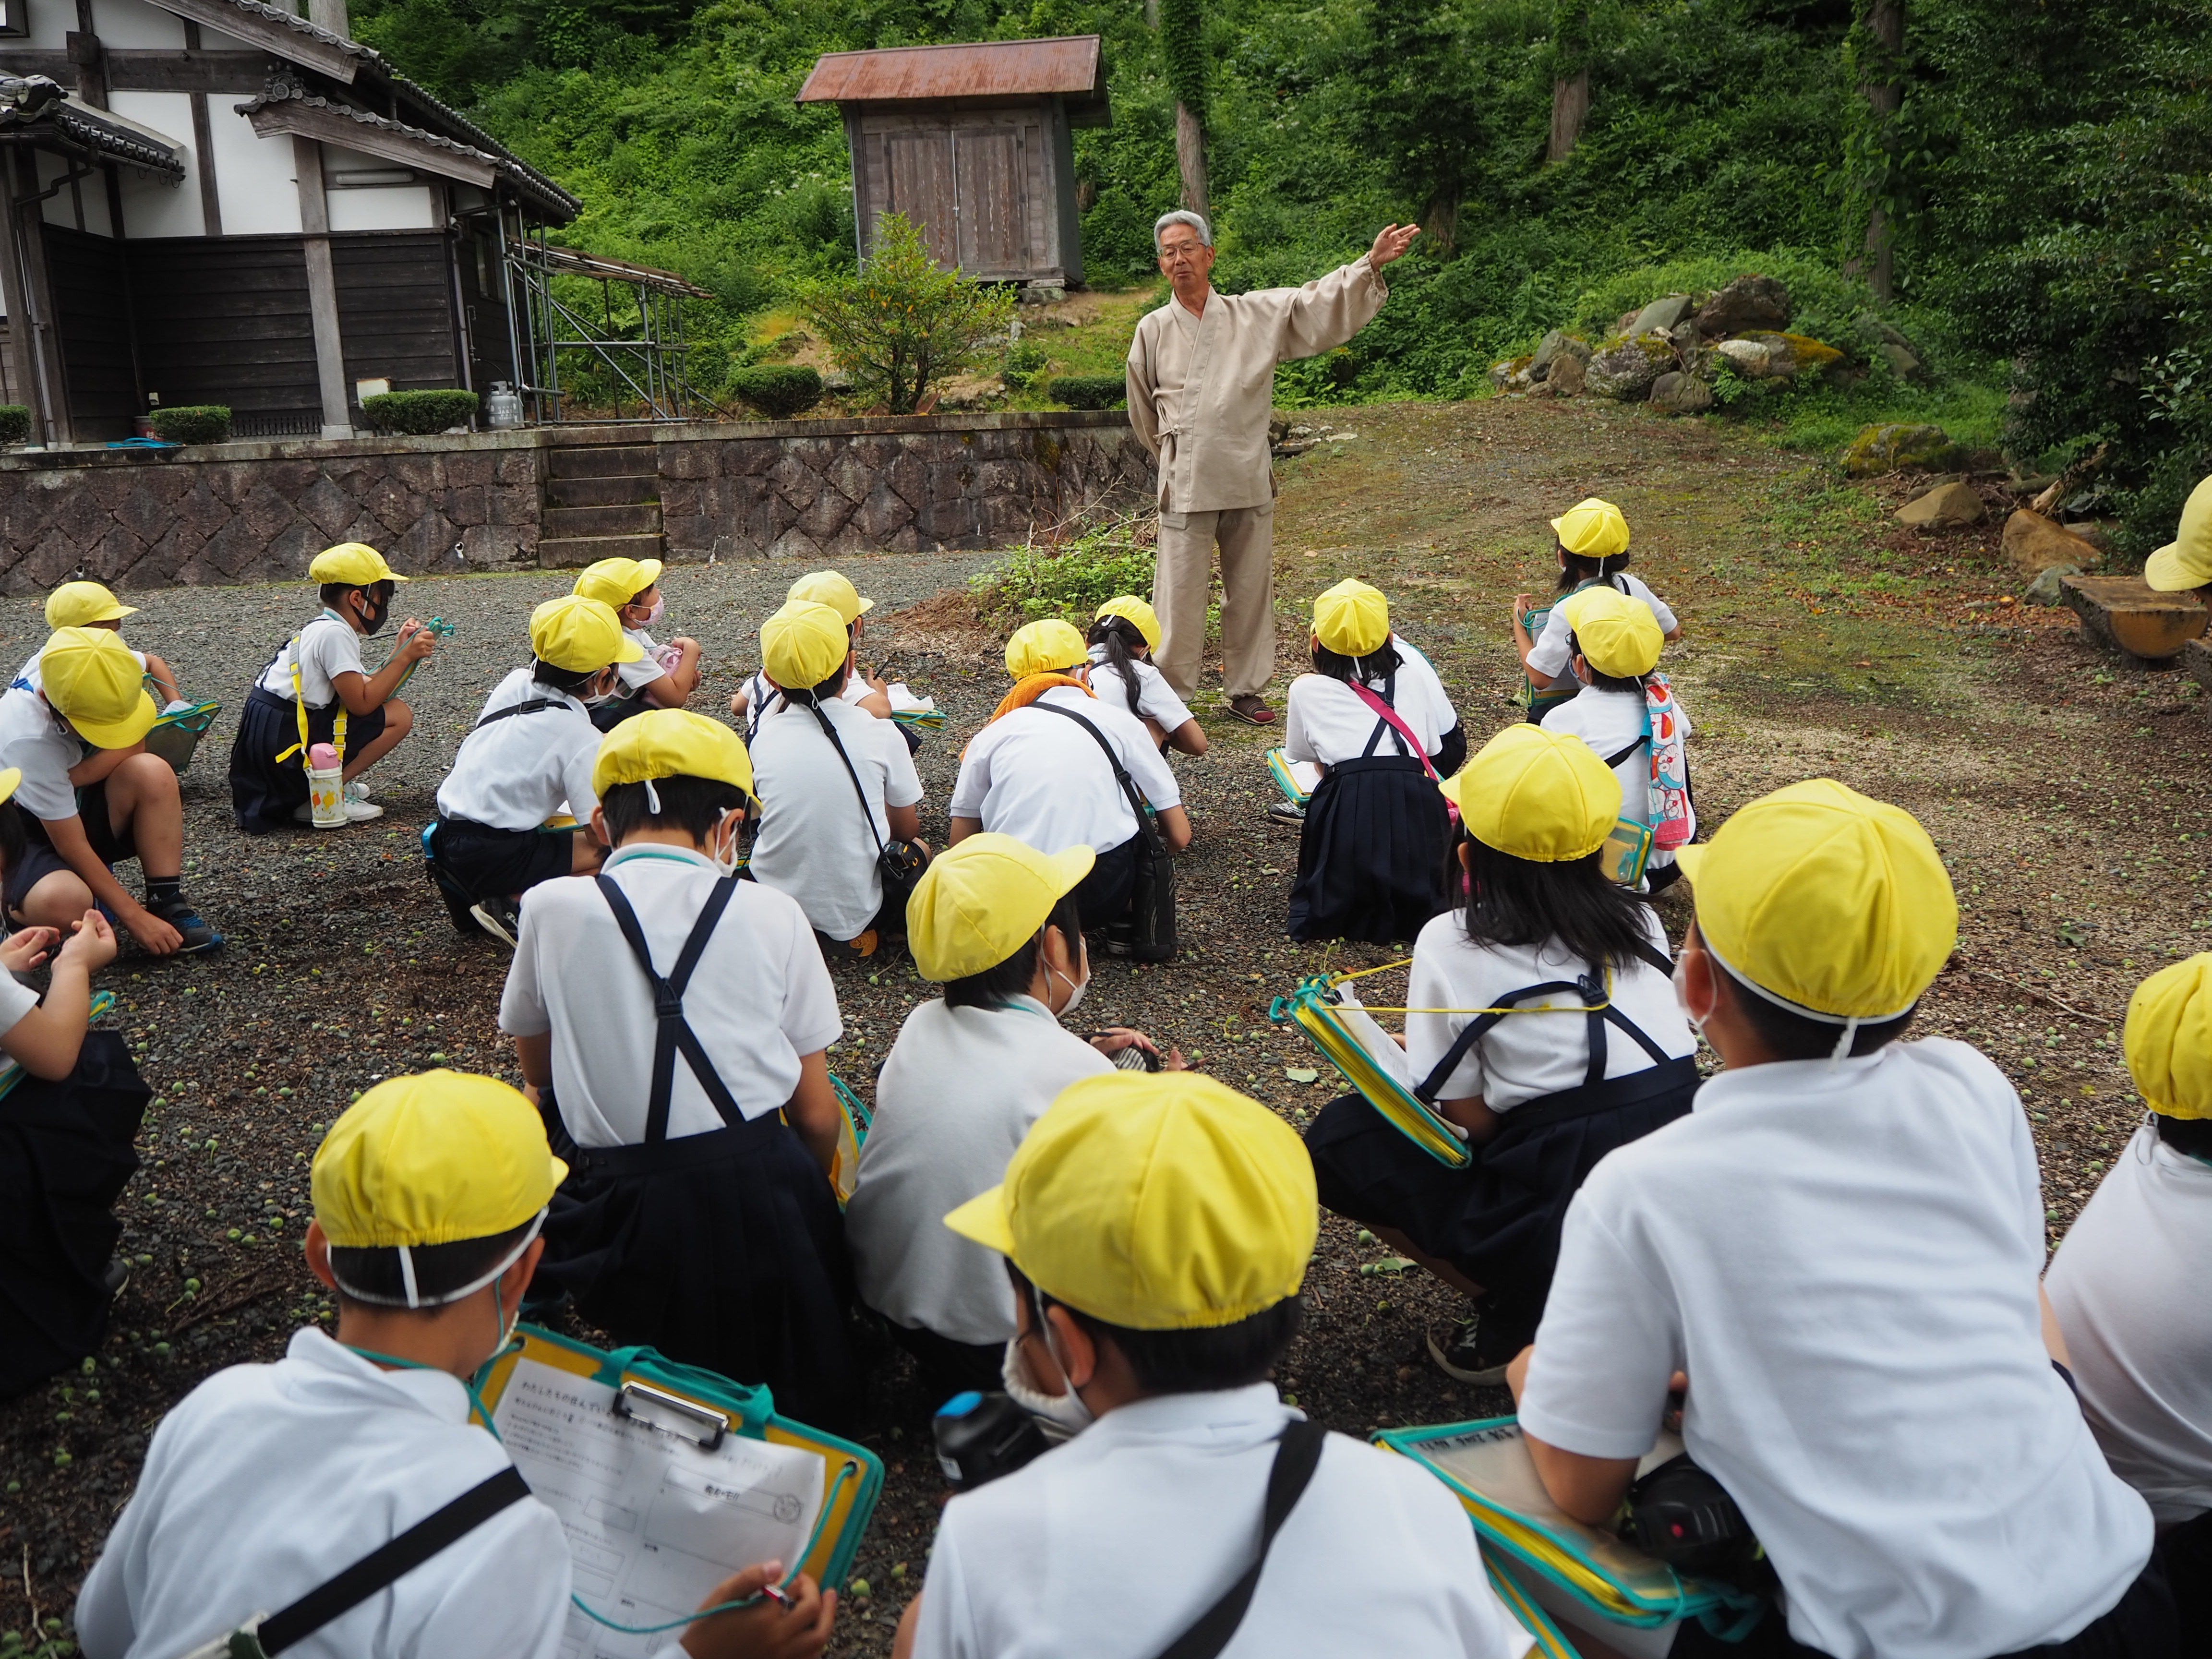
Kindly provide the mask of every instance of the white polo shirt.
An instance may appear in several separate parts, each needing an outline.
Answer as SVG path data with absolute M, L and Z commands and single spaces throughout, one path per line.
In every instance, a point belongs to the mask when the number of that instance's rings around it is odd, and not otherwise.
M 1559 595 L 1553 602 L 1547 620 L 1527 660 L 1528 669 L 1571 684 L 1578 684 L 1568 671 L 1573 630 L 1559 605 L 1568 595 Z M 1674 632 L 1679 625 L 1675 614 L 1638 577 L 1621 572 L 1607 578 L 1609 584 L 1623 593 L 1644 604 L 1652 612 L 1663 634 Z
M 1429 700 L 1436 713 L 1437 728 L 1440 738 L 1456 728 L 1459 717 L 1432 665 L 1419 649 L 1394 631 L 1390 638 L 1402 661 L 1398 675 L 1401 688 L 1411 686 Z
M 80 1592 L 74 1620 L 87 1659 L 168 1659 L 216 1638 L 257 1613 L 281 1610 L 510 1463 L 495 1438 L 467 1421 L 470 1400 L 459 1379 L 440 1371 L 380 1370 L 313 1328 L 296 1332 L 277 1364 L 234 1365 L 204 1381 L 171 1411 L 155 1431 L 136 1488 Z M 522 1498 L 289 1650 L 301 1659 L 415 1659 L 417 1655 L 469 1655 L 474 1659 L 556 1659 L 570 1616 L 571 1560 L 559 1519 L 535 1498 Z
M 854 768 L 850 773 L 811 708 L 777 699 L 763 718 L 749 746 L 762 802 L 760 828 L 749 865 L 755 879 L 795 898 L 812 926 L 831 939 L 850 940 L 866 930 L 884 901 L 878 849 L 891 838 L 885 807 L 911 807 L 921 801 L 923 790 L 910 753 L 897 726 L 836 699 L 823 704 L 823 714 L 832 724 Z
M 85 757 L 85 746 L 71 727 L 36 691 L 11 687 L 0 699 L 0 769 L 18 768 L 22 775 L 10 799 L 26 811 L 46 823 L 76 817 L 80 814 L 75 788 L 69 780 L 68 772 Z
M 923 1002 L 908 1014 L 877 1080 L 875 1115 L 860 1158 L 857 1185 L 844 1215 L 861 1298 L 895 1322 L 974 1345 L 1002 1342 L 1014 1335 L 1012 1295 L 1002 1257 L 944 1227 L 944 1215 L 1002 1180 L 1007 1162 L 1028 1130 L 1063 1088 L 1079 1079 L 1115 1070 L 1106 1055 L 1064 1028 L 1044 1005 L 1024 994 L 1004 1008 L 950 1007 L 941 997 Z
M 1279 1435 L 1295 1413 L 1265 1382 L 1234 1390 L 1157 1396 L 1117 1408 L 1022 1469 L 949 1502 L 930 1556 L 915 1651 L 917 1659 L 1152 1659 L 1209 1608 L 1249 1565 Z M 1279 1532 L 1226 1659 L 1283 1656 L 1405 1656 L 1407 1659 L 1521 1659 L 1533 1642 L 1491 1591 L 1473 1529 L 1448 1488 L 1409 1461 L 1332 1432 L 1310 1483 Z
M 1133 659 L 1129 662 L 1138 689 L 1138 717 L 1152 720 L 1164 736 L 1176 731 L 1193 718 L 1188 708 L 1170 687 L 1159 670 L 1148 661 Z M 1085 678 L 1096 696 L 1123 712 L 1128 712 L 1127 679 L 1120 670 L 1106 663 L 1107 647 L 1095 645 L 1089 653 L 1091 665 Z
M 645 653 L 637 660 L 617 665 L 621 690 L 618 695 L 634 695 L 659 678 L 665 677 L 666 671 L 658 658 L 659 647 L 649 634 L 643 629 L 624 628 L 624 637 L 637 647 Z
M 1701 1086 L 1692 1114 L 1606 1156 L 1573 1200 L 1520 1412 L 1523 1428 L 1554 1446 L 1597 1458 L 1638 1457 L 1650 1446 L 1673 1370 L 1686 1371 L 1686 1450 L 1734 1496 L 1786 1589 L 1790 1636 L 1837 1659 L 1946 1659 L 2002 1654 L 2068 1638 L 2116 1604 L 2149 1558 L 2153 1523 L 2142 1499 L 2112 1473 L 2042 1344 L 2037 1291 L 2045 1227 L 2034 1152 L 2019 1098 L 1995 1066 L 1966 1044 L 1932 1037 L 1857 1059 L 1775 1063 L 1723 1073 Z
M 479 726 L 465 738 L 435 798 L 440 814 L 508 830 L 533 830 L 564 810 L 585 823 L 597 804 L 591 775 L 602 736 L 592 725 L 586 707 L 580 699 L 538 683 L 527 666 L 512 671 L 492 691 L 478 717 Z M 483 717 L 534 699 L 550 699 L 559 705 L 483 724 Z
M 316 710 L 327 707 L 336 696 L 334 677 L 342 672 L 366 673 L 362 652 L 362 637 L 349 623 L 325 611 L 307 623 L 298 635 L 297 648 L 301 678 L 299 699 Z M 295 697 L 292 677 L 295 645 L 289 640 L 258 683 L 262 689 L 289 701 Z
M 651 990 L 595 880 L 573 878 L 541 884 L 523 895 L 518 945 L 500 1005 L 500 1030 L 516 1037 L 551 1033 L 552 1081 L 569 1135 L 586 1149 L 642 1142 L 657 1030 Z M 684 1014 L 724 1085 L 749 1121 L 783 1108 L 798 1087 L 802 1056 L 824 1049 L 842 1033 L 834 988 L 806 919 L 793 899 L 753 882 L 740 880 L 688 984 Z M 602 866 L 635 909 L 658 972 L 669 973 L 719 876 L 712 860 L 685 848 L 646 843 L 617 850 Z M 672 1139 L 726 1127 L 682 1055 L 675 1063 L 667 1134 Z
M 1370 754 L 1377 757 L 1399 757 L 1405 752 L 1393 728 L 1386 725 L 1371 750 L 1368 747 L 1381 717 L 1344 682 L 1317 673 L 1304 673 L 1292 681 L 1285 699 L 1285 750 L 1288 759 L 1333 765 Z M 1439 708 L 1419 678 L 1401 672 L 1393 689 L 1393 708 L 1421 742 L 1424 757 L 1435 754 L 1446 727 L 1437 722 L 1451 711 L 1448 703 Z M 1379 698 L 1382 694 L 1380 682 L 1367 686 Z
M 42 674 L 40 665 L 43 653 L 43 645 L 39 652 L 33 653 L 24 664 L 12 684 L 17 687 L 25 687 L 34 691 L 42 690 Z M 134 649 L 131 653 L 143 672 L 147 666 L 147 653 Z
M 1097 743 L 1073 720 L 1028 706 L 992 720 L 971 739 L 963 758 L 949 809 L 950 817 L 979 818 L 984 831 L 1005 833 L 1048 854 L 1085 844 L 1101 853 L 1117 848 L 1139 833 L 1135 814 Z M 1181 805 L 1177 781 L 1143 726 L 1121 707 L 1072 686 L 1054 686 L 1036 701 L 1069 708 L 1090 721 L 1113 747 L 1143 799 L 1156 810 Z
M 1479 1010 L 1498 1005 L 1498 998 L 1534 984 L 1578 979 L 1589 966 L 1554 945 L 1536 947 L 1474 944 L 1467 935 L 1462 907 L 1433 917 L 1417 936 L 1409 981 L 1408 1006 L 1419 1009 Z M 1508 1014 L 1480 1037 L 1438 1094 L 1441 1099 L 1480 1097 L 1492 1110 L 1504 1112 L 1534 1098 L 1583 1086 L 1589 1057 L 1587 1018 L 1577 1012 Z M 1673 1059 L 1692 1055 L 1697 1044 L 1675 999 L 1671 978 L 1638 958 L 1628 968 L 1613 969 L 1611 994 L 1614 1006 Z M 1460 1012 L 1448 1014 L 1415 1012 L 1406 1015 L 1406 1054 L 1415 1081 L 1425 1080 L 1477 1013 Z M 1646 1070 L 1656 1063 L 1628 1034 L 1607 1024 L 1605 1077 L 1616 1078 Z M 1571 1009 L 1583 1005 L 1571 990 L 1528 1000 L 1518 1006 Z M 1668 949 L 1663 927 L 1649 907 L 1641 907 L 1649 942 L 1663 955 Z
M 2154 1126 L 2139 1127 L 2071 1227 L 2045 1275 L 2045 1285 L 2064 1335 L 2085 1414 L 2114 1472 L 2142 1493 L 2160 1523 L 2181 1522 L 2212 1508 L 2212 1297 L 2205 1294 L 2202 1271 L 2212 1256 L 2212 1165 L 2160 1142 Z

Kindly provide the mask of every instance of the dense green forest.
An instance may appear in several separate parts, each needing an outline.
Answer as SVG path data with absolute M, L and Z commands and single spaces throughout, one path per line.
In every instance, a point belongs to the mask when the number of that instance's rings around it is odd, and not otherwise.
M 1954 389 L 1975 387 L 2018 465 L 2048 469 L 2106 443 L 2112 458 L 2098 483 L 2137 547 L 2161 538 L 2186 487 L 2212 466 L 2212 0 L 356 0 L 356 32 L 577 192 L 588 204 L 573 240 L 682 271 L 714 290 L 696 377 L 711 391 L 791 283 L 853 258 L 846 158 L 834 110 L 798 108 L 792 98 L 819 52 L 873 46 L 1094 33 L 1105 38 L 1114 125 L 1078 135 L 1087 265 L 1099 283 L 1151 282 L 1149 223 L 1179 198 L 1175 111 L 1179 94 L 1202 122 L 1224 288 L 1301 281 L 1363 247 L 1383 222 L 1418 218 L 1431 232 L 1394 278 L 1395 301 L 1349 351 L 1285 374 L 1292 398 L 1476 394 L 1491 364 L 1565 322 L 1601 328 L 1641 300 L 1759 268 L 1790 281 L 1802 330 L 1869 356 L 1869 218 L 1879 210 L 1894 268 L 1887 314 Z M 1549 161 L 1556 91 L 1586 75 L 1588 115 L 1570 152 Z M 1858 404 L 1942 402 L 1940 393 L 1886 384 L 1880 366 Z

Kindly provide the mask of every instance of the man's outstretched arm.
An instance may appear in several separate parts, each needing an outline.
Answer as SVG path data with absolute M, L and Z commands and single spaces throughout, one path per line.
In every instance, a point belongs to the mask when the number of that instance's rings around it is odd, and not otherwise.
M 1278 298 L 1281 304 L 1275 345 L 1278 362 L 1318 356 L 1347 342 L 1376 315 L 1389 292 L 1381 270 L 1401 257 L 1419 232 L 1419 226 L 1386 226 L 1364 257 L 1299 288 L 1249 296 L 1252 300 Z

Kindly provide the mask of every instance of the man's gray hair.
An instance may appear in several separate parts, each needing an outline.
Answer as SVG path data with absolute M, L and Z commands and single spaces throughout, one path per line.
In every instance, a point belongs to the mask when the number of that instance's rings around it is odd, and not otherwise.
M 1163 215 L 1156 221 L 1154 229 L 1156 252 L 1160 248 L 1160 238 L 1168 227 L 1177 224 L 1187 225 L 1194 229 L 1200 244 L 1209 248 L 1213 246 L 1213 236 L 1206 220 L 1200 215 L 1189 210 L 1176 210 Z

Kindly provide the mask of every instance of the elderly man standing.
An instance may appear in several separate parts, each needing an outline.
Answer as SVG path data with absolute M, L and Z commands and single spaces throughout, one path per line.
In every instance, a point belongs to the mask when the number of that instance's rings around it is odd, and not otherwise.
M 1186 702 L 1196 692 L 1214 547 L 1221 550 L 1224 694 L 1230 712 L 1255 725 L 1276 718 L 1261 695 L 1273 673 L 1272 529 L 1273 492 L 1268 438 L 1273 370 L 1279 362 L 1319 355 L 1346 342 L 1374 317 L 1389 294 L 1380 270 L 1402 255 L 1419 228 L 1387 226 L 1366 256 L 1304 286 L 1224 296 L 1210 289 L 1213 237 L 1205 218 L 1182 210 L 1161 216 L 1154 228 L 1160 269 L 1173 288 L 1170 303 L 1139 320 L 1126 365 L 1128 409 L 1137 436 L 1158 463 L 1159 527 L 1153 601 L 1164 635 L 1153 658 L 1170 686 Z

